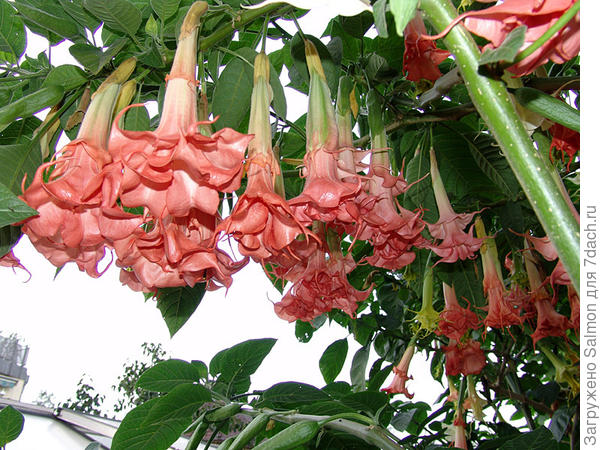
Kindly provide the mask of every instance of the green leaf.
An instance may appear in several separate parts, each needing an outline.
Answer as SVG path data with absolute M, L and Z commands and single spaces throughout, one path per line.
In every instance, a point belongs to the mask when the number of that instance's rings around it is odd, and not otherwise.
M 553 450 L 558 449 L 558 444 L 554 439 L 552 432 L 545 427 L 541 426 L 533 431 L 522 434 L 518 437 L 510 440 L 500 447 L 501 450 L 520 450 L 524 449 L 531 450 Z
M 161 398 L 154 398 L 135 408 L 126 415 L 113 438 L 111 446 L 111 450 L 145 450 L 166 449 L 175 442 L 192 421 L 192 417 L 166 419 L 157 424 L 149 425 L 142 425 L 150 412 L 161 400 Z
M 21 182 L 26 175 L 29 184 L 32 180 L 37 168 L 42 162 L 39 147 L 36 151 L 28 144 L 16 144 L 14 145 L 8 145 L 0 146 L 0 166 L 2 169 L 0 172 L 0 182 L 14 193 L 18 195 L 21 194 Z
M 22 235 L 20 227 L 16 226 L 7 226 L 0 228 L 0 256 L 7 254 L 18 241 Z
M 61 100 L 64 92 L 62 88 L 58 86 L 52 85 L 40 89 L 33 93 L 23 97 L 6 106 L 0 107 L 0 132 L 13 123 L 16 119 L 30 116 L 49 106 L 53 106 Z
M 7 0 L 0 0 L 0 59 L 12 63 L 16 63 L 19 58 L 23 55 L 26 47 L 26 36 L 23 22 L 15 13 L 13 6 Z
M 180 0 L 150 0 L 150 3 L 154 11 L 163 22 L 172 16 L 178 11 Z
M 370 344 L 360 348 L 355 354 L 353 358 L 351 367 L 350 372 L 351 382 L 353 387 L 355 391 L 360 391 L 365 389 L 366 383 L 365 375 L 369 356 L 370 348 Z
M 86 11 L 83 6 L 83 0 L 59 0 L 61 5 L 67 14 L 71 16 L 76 22 L 83 26 L 92 31 L 96 31 L 102 23 Z
M 326 384 L 332 383 L 342 370 L 348 351 L 348 344 L 347 339 L 341 339 L 330 344 L 324 352 L 319 361 L 319 367 Z
M 51 3 L 27 0 L 21 0 L 14 5 L 23 17 L 40 27 L 63 38 L 75 41 L 84 37 L 85 35 L 77 23 L 72 20 L 70 16 L 64 14 L 61 7 Z
M 142 427 L 154 425 L 159 425 L 166 421 L 181 419 L 191 419 L 199 408 L 204 404 L 212 400 L 211 392 L 203 386 L 198 384 L 180 384 L 170 391 L 167 395 L 159 397 L 159 401 L 155 403 L 148 413 L 146 418 L 142 423 Z
M 277 409 L 294 409 L 320 402 L 326 402 L 333 399 L 327 393 L 311 385 L 297 382 L 283 382 L 274 385 L 262 393 L 259 403 L 260 407 L 265 407 Z
M 24 416 L 17 410 L 10 406 L 5 406 L 0 412 L 0 447 L 4 447 L 8 443 L 16 439 L 22 432 L 24 421 Z
M 549 428 L 557 442 L 560 442 L 571 420 L 571 413 L 565 408 L 560 408 L 552 414 L 552 418 L 550 423 Z
M 0 228 L 20 221 L 37 214 L 37 211 L 30 207 L 10 191 L 7 187 L 0 183 Z
M 341 402 L 357 411 L 361 411 L 373 416 L 383 407 L 388 404 L 389 396 L 383 392 L 363 391 L 354 393 L 342 398 Z
M 396 32 L 398 36 L 403 36 L 403 32 L 406 26 L 410 20 L 412 20 L 415 14 L 418 2 L 418 0 L 390 0 L 390 9 L 394 17 L 395 22 L 396 26 Z
M 172 360 L 162 361 L 144 372 L 139 378 L 136 384 L 136 387 L 155 392 L 167 392 L 171 391 L 176 387 L 182 384 L 187 384 L 197 382 L 199 378 L 199 372 L 195 365 L 179 359 L 170 359 Z
M 165 288 L 159 289 L 156 295 L 157 305 L 172 337 L 187 321 L 197 308 L 201 301 L 205 293 L 205 283 L 200 283 L 192 287 L 187 286 L 171 288 Z
M 479 62 L 479 66 L 499 62 L 503 62 L 512 63 L 519 52 L 525 41 L 525 34 L 527 30 L 527 26 L 523 25 L 512 30 L 507 36 L 500 46 L 494 49 L 487 49 L 481 56 Z
M 84 7 L 99 19 L 103 21 L 105 25 L 114 30 L 126 33 L 133 38 L 142 23 L 142 16 L 140 10 L 127 0 L 83 0 Z
M 147 110 L 144 106 L 140 106 L 129 109 L 125 115 L 125 124 L 124 129 L 134 131 L 142 131 L 150 129 L 150 118 Z M 137 102 L 140 102 L 139 97 Z
M 36 129 L 41 125 L 42 121 L 33 115 L 28 118 L 14 122 L 3 131 L 0 135 L 0 145 L 23 144 L 30 142 Z
M 381 38 L 388 38 L 389 34 L 388 33 L 386 17 L 387 0 L 377 0 L 373 5 L 373 14 L 375 26 L 377 30 L 378 34 Z
M 425 403 L 420 402 L 413 404 L 408 404 L 402 407 L 402 410 L 393 417 L 390 423 L 395 429 L 402 432 L 407 430 L 413 423 L 421 421 L 425 419 L 427 415 L 427 410 L 429 407 Z
M 365 33 L 370 29 L 373 24 L 373 16 L 369 11 L 365 11 L 355 16 L 339 16 L 339 22 L 343 30 L 350 35 L 356 38 L 361 39 L 363 38 Z
M 213 376 L 218 376 L 214 387 L 228 396 L 241 393 L 245 393 L 250 386 L 250 376 L 254 373 L 271 350 L 277 339 L 265 338 L 246 341 L 224 350 L 216 354 L 209 364 L 210 372 Z
M 78 67 L 69 64 L 66 64 L 53 68 L 46 77 L 42 86 L 45 87 L 52 85 L 60 86 L 66 91 L 74 89 L 88 82 L 88 80 L 84 72 Z
M 438 216 L 436 215 L 437 209 L 431 181 L 428 175 L 430 170 L 429 152 L 422 150 L 415 154 L 408 164 L 406 170 L 406 179 L 408 183 L 414 183 L 405 194 L 405 200 L 409 198 L 415 207 L 424 209 L 424 213 L 423 217 L 427 222 L 434 223 Z M 407 208 L 412 209 L 412 205 Z
M 102 55 L 102 51 L 98 48 L 92 45 L 84 44 L 77 43 L 69 47 L 69 51 L 72 56 L 88 70 L 93 73 L 98 69 L 100 59 Z
M 248 112 L 250 107 L 250 101 L 253 85 L 253 67 L 244 61 L 238 58 L 233 58 L 227 64 L 223 70 L 216 83 L 212 103 L 212 110 L 215 117 L 219 116 L 216 125 L 220 128 L 228 127 L 237 129 Z M 254 57 L 251 59 L 245 58 L 251 63 Z M 237 51 L 241 54 L 242 48 Z
M 539 90 L 527 87 L 515 89 L 514 94 L 519 103 L 528 109 L 566 127 L 579 132 L 580 130 L 580 112 L 563 101 L 547 94 Z

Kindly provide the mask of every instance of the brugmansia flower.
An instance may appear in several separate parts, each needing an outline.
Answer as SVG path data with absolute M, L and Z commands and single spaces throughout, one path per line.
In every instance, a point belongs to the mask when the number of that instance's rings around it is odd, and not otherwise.
M 394 377 L 389 387 L 382 389 L 385 393 L 391 394 L 400 393 L 404 394 L 407 398 L 412 399 L 414 395 L 408 392 L 406 386 L 406 382 L 413 378 L 408 376 L 408 372 L 409 366 L 415 351 L 415 343 L 411 342 L 404 353 L 399 364 L 393 368 Z
M 419 81 L 424 78 L 431 81 L 435 81 L 442 75 L 438 67 L 444 60 L 450 56 L 450 52 L 442 49 L 438 49 L 434 41 L 421 39 L 422 36 L 427 34 L 426 28 L 420 13 L 418 10 L 415 16 L 407 25 L 404 31 L 404 43 L 405 47 L 403 61 L 403 69 L 407 74 L 406 78 L 411 81 Z
M 290 322 L 297 320 L 310 321 L 322 314 L 335 308 L 343 311 L 354 318 L 359 302 L 367 298 L 372 288 L 362 291 L 356 289 L 347 281 L 347 275 L 357 266 L 350 254 L 343 256 L 341 252 L 337 236 L 332 230 L 328 230 L 327 244 L 323 224 L 317 222 L 313 229 L 323 244 L 310 254 L 304 263 L 304 271 L 294 271 L 294 283 L 288 292 L 283 296 L 282 300 L 274 305 L 276 314 L 281 318 Z
M 361 187 L 360 181 L 356 179 L 346 178 L 342 180 L 337 161 L 337 154 L 339 153 L 338 134 L 330 93 L 316 47 L 308 39 L 305 43 L 305 48 L 310 77 L 309 106 L 307 117 L 306 133 L 307 137 L 304 174 L 306 180 L 304 188 L 301 194 L 288 202 L 300 222 L 309 227 L 313 220 L 317 220 L 328 223 L 336 222 L 345 223 L 351 223 L 356 221 L 354 199 Z M 353 176 L 357 174 L 348 174 Z
M 470 329 L 475 329 L 479 327 L 479 321 L 477 315 L 468 308 L 461 307 L 457 299 L 454 288 L 443 282 L 443 289 L 445 304 L 445 308 L 440 314 L 436 334 L 445 336 L 456 341 L 460 340 L 465 333 Z
M 467 426 L 461 416 L 457 415 L 457 416 L 453 422 L 453 432 L 454 430 L 452 442 L 454 448 L 459 448 L 464 450 L 468 449 L 465 426 Z
M 550 156 L 552 161 L 552 150 L 555 149 L 561 152 L 562 159 L 564 163 L 564 155 L 566 154 L 568 158 L 567 169 L 568 171 L 570 169 L 570 165 L 575 156 L 580 151 L 580 134 L 576 131 L 570 129 L 560 124 L 555 124 L 549 129 L 549 133 L 552 135 L 552 139 L 550 147 Z
M 508 294 L 502 280 L 502 274 L 496 246 L 494 239 L 490 237 L 486 237 L 486 232 L 482 221 L 478 218 L 475 223 L 478 237 L 486 239 L 480 249 L 484 274 L 483 285 L 484 294 L 488 300 L 487 311 L 487 315 L 483 322 L 486 327 L 499 328 L 508 327 L 512 325 L 521 325 L 522 319 L 519 315 L 519 309 L 512 303 L 508 299 Z
M 99 277 L 98 262 L 104 258 L 106 245 L 131 233 L 142 221 L 140 217 L 126 213 L 115 205 L 103 206 L 103 190 L 98 188 L 94 181 L 105 167 L 112 161 L 107 149 L 108 134 L 113 111 L 121 83 L 127 79 L 135 67 L 135 60 L 131 59 L 123 63 L 100 87 L 94 95 L 80 128 L 77 138 L 62 148 L 52 161 L 39 167 L 30 186 L 23 191 L 22 199 L 30 206 L 38 211 L 39 215 L 26 220 L 22 228 L 38 251 L 44 255 L 51 263 L 59 267 L 72 260 L 92 277 Z M 47 175 L 49 168 L 54 169 Z
M 15 268 L 19 268 L 27 272 L 31 278 L 31 273 L 27 269 L 14 254 L 12 250 L 0 257 L 0 267 L 10 267 L 14 270 Z
M 427 267 L 423 275 L 423 289 L 422 304 L 420 309 L 416 314 L 414 320 L 418 323 L 417 328 L 430 332 L 436 330 L 440 315 L 433 306 L 433 267 Z
M 523 250 L 524 258 L 531 291 L 531 297 L 537 311 L 537 324 L 535 332 L 531 336 L 535 347 L 537 341 L 548 336 L 557 336 L 566 337 L 565 331 L 570 327 L 569 319 L 556 311 L 552 304 L 552 298 L 548 292 L 542 280 L 542 276 L 533 256 L 530 250 Z
M 483 241 L 473 236 L 473 226 L 467 234 L 463 231 L 471 221 L 477 212 L 459 214 L 455 213 L 450 203 L 439 172 L 434 150 L 433 147 L 430 151 L 431 178 L 437 206 L 439 213 L 439 220 L 434 224 L 428 224 L 429 231 L 434 238 L 441 239 L 442 243 L 431 245 L 432 250 L 442 258 L 437 262 L 444 262 L 451 263 L 455 262 L 459 259 L 463 260 L 475 257 L 475 253 L 480 247 Z
M 246 168 L 248 181 L 246 190 L 239 198 L 231 214 L 218 228 L 238 240 L 240 253 L 251 257 L 258 262 L 275 261 L 284 251 L 293 258 L 290 246 L 299 235 L 312 236 L 311 232 L 296 219 L 287 203 L 274 189 L 274 181 L 280 170 L 271 146 L 271 131 L 269 119 L 269 106 L 272 96 L 269 80 L 269 61 L 265 53 L 259 53 L 254 61 L 254 88 L 252 92 L 249 131 L 254 136 L 248 147 L 248 157 Z
M 358 229 L 358 238 L 365 240 L 369 240 L 373 246 L 373 255 L 364 259 L 370 264 L 391 270 L 397 270 L 413 262 L 416 256 L 411 250 L 413 246 L 422 247 L 429 247 L 428 243 L 420 234 L 425 227 L 425 222 L 421 218 L 422 213 L 416 213 L 403 208 L 396 202 L 395 197 L 400 194 L 405 192 L 409 187 L 402 174 L 395 176 L 391 174 L 386 135 L 382 119 L 382 111 L 374 92 L 370 91 L 367 97 L 367 102 L 369 106 L 369 113 L 368 117 L 371 137 L 372 151 L 368 177 L 363 186 L 363 200 L 370 203 L 371 207 L 362 217 L 362 223 Z
M 459 20 L 465 18 L 464 25 L 470 31 L 489 40 L 491 48 L 500 46 L 510 32 L 516 28 L 523 25 L 527 27 L 523 49 L 527 47 L 541 36 L 571 7 L 575 4 L 576 0 L 506 0 L 489 8 L 476 11 L 470 11 L 460 16 Z M 558 64 L 562 64 L 576 56 L 579 52 L 580 46 L 580 20 L 579 13 L 563 28 L 548 40 L 530 56 L 507 69 L 519 77 L 532 72 L 538 67 L 550 60 Z
M 467 375 L 479 374 L 486 364 L 486 359 L 480 343 L 471 339 L 461 342 L 451 339 L 447 346 L 442 346 L 446 359 L 446 371 L 447 375 L 456 375 L 460 374 Z

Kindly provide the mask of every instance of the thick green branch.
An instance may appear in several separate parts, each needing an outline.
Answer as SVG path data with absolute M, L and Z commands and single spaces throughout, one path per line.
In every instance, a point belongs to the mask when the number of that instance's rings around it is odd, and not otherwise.
M 478 74 L 478 64 L 480 52 L 471 35 L 460 23 L 452 29 L 444 39 L 446 46 L 453 54 L 474 105 L 491 130 L 534 209 L 547 234 L 557 250 L 558 254 L 577 290 L 580 282 L 579 248 L 579 225 L 562 195 L 551 174 L 543 162 L 542 157 L 535 149 L 518 116 L 502 82 Z M 434 27 L 441 31 L 458 15 L 450 0 L 421 0 L 421 8 Z

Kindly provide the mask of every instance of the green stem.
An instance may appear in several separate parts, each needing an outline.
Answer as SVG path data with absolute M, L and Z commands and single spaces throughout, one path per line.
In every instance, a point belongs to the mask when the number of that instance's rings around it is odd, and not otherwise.
M 535 41 L 516 56 L 512 64 L 515 64 L 523 60 L 532 54 L 543 45 L 568 23 L 577 13 L 580 9 L 580 2 L 579 0 L 568 10 L 542 35 Z
M 579 240 L 579 226 L 569 207 L 557 189 L 551 173 L 547 169 L 540 154 L 535 149 L 516 112 L 503 83 L 478 74 L 478 64 L 480 52 L 470 33 L 461 25 L 457 25 L 443 38 L 447 48 L 453 53 L 474 105 L 493 133 L 548 236 L 557 249 L 558 254 L 578 292 L 580 283 Z M 421 0 L 421 8 L 435 28 L 440 31 L 457 17 L 457 11 L 449 0 Z
M 240 13 L 233 19 L 233 23 L 229 23 L 221 27 L 205 38 L 201 39 L 199 46 L 199 50 L 207 50 L 217 43 L 226 38 L 249 23 L 262 16 L 270 13 L 279 9 L 281 9 L 278 14 L 273 14 L 273 16 L 279 16 L 293 9 L 293 8 L 286 5 L 278 4 L 269 5 L 259 9 L 254 9 L 246 10 Z

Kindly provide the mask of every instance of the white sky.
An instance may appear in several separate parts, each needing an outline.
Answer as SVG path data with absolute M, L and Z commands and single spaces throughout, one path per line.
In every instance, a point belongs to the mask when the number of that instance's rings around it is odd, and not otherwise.
M 25 236 L 13 251 L 33 275 L 27 283 L 27 273 L 20 271 L 15 275 L 7 268 L 0 269 L 0 284 L 7 291 L 0 299 L 0 331 L 4 336 L 16 332 L 30 348 L 27 367 L 30 378 L 22 399 L 27 402 L 35 400 L 42 389 L 51 392 L 59 402 L 74 394 L 77 383 L 83 373 L 91 376 L 98 391 L 107 395 L 107 408 L 113 402 L 111 386 L 115 384 L 124 364 L 141 356 L 140 345 L 144 342 L 160 342 L 172 357 L 187 360 L 198 359 L 208 363 L 214 353 L 248 339 L 270 337 L 277 338 L 278 342 L 253 378 L 253 389 L 261 389 L 282 381 L 302 381 L 321 387 L 324 383 L 318 368 L 318 360 L 327 346 L 335 340 L 346 337 L 348 332 L 336 324 L 323 326 L 308 344 L 299 343 L 294 336 L 294 325 L 281 320 L 274 314 L 272 303 L 280 299 L 280 294 L 272 287 L 258 265 L 250 264 L 234 277 L 234 284 L 227 294 L 224 290 L 207 293 L 196 312 L 172 340 L 153 300 L 145 303 L 142 294 L 133 292 L 118 282 L 118 269 L 113 266 L 100 279 L 91 279 L 69 263 L 54 281 L 55 268 L 34 250 Z M 441 386 L 430 377 L 428 365 L 421 355 L 415 355 L 410 372 L 416 379 L 408 384 L 409 391 L 416 393 L 414 401 L 433 402 L 442 390 Z M 332 15 L 316 11 L 300 19 L 304 32 L 320 36 Z M 306 97 L 287 88 L 289 116 L 298 116 L 306 110 Z M 52 49 L 53 63 L 75 63 L 64 44 Z M 350 349 L 344 369 L 337 380 L 349 381 L 350 362 L 359 345 L 350 338 Z M 44 41 L 30 34 L 27 51 L 33 56 L 47 48 Z M 293 24 L 280 21 L 292 33 L 296 32 Z M 373 350 L 371 362 L 377 359 Z

